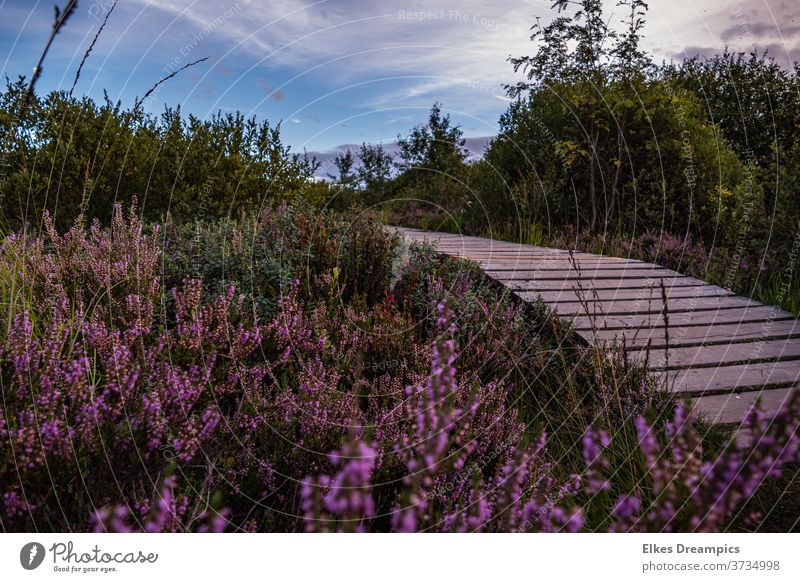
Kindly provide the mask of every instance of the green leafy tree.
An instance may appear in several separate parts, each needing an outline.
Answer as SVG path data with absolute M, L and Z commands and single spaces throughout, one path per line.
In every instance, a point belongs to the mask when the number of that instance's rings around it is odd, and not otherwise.
M 459 126 L 452 123 L 450 115 L 442 113 L 441 104 L 435 102 L 431 109 L 426 123 L 414 126 L 407 137 L 398 136 L 399 156 L 397 167 L 400 173 L 398 181 L 401 188 L 412 192 L 414 196 L 446 205 L 452 203 L 456 194 L 461 192 L 468 152 L 464 146 L 463 132 Z
M 540 46 L 535 55 L 510 59 L 515 71 L 523 71 L 529 80 L 508 88 L 510 96 L 517 97 L 529 92 L 549 89 L 558 92 L 571 111 L 575 122 L 581 129 L 574 140 L 565 141 L 562 145 L 577 162 L 579 170 L 585 173 L 588 192 L 589 226 L 593 231 L 601 218 L 601 201 L 598 191 L 599 151 L 604 133 L 606 98 L 611 75 L 610 61 L 613 53 L 610 43 L 618 37 L 615 31 L 609 27 L 604 15 L 601 0 L 556 0 L 551 7 L 560 15 L 544 27 L 538 20 L 532 29 L 531 40 Z
M 57 91 L 43 97 L 32 95 L 26 109 L 21 108 L 26 88 L 22 80 L 8 83 L 0 96 L 0 122 L 5 133 L 1 151 L 5 160 L 1 210 L 6 228 L 38 219 L 47 208 L 60 228 L 68 227 L 78 216 L 110 222 L 114 202 L 128 203 L 136 196 L 147 220 L 164 220 L 168 215 L 178 220 L 210 219 L 255 209 L 268 200 L 300 197 L 311 185 L 318 163 L 306 155 L 295 153 L 281 141 L 280 126 L 238 114 L 218 113 L 207 119 L 183 115 L 179 108 L 166 108 L 158 118 L 138 109 L 128 110 L 107 98 L 100 105 L 88 98 L 73 98 Z
M 358 177 L 354 167 L 355 163 L 355 157 L 348 148 L 345 152 L 338 152 L 334 159 L 334 164 L 337 169 L 337 175 L 328 174 L 329 178 L 334 181 L 342 187 L 351 189 L 355 187 L 357 183 Z
M 516 70 L 525 72 L 528 80 L 507 88 L 516 99 L 501 118 L 499 134 L 486 154 L 486 160 L 503 184 L 500 194 L 507 202 L 493 201 L 491 191 L 479 194 L 487 213 L 500 206 L 498 221 L 519 215 L 528 223 L 576 226 L 578 230 L 640 232 L 648 228 L 713 234 L 716 222 L 735 202 L 743 166 L 728 145 L 720 128 L 709 121 L 697 95 L 657 69 L 641 46 L 647 3 L 641 0 L 620 0 L 625 15 L 620 32 L 610 29 L 600 1 L 584 0 L 578 2 L 558 1 L 553 6 L 560 15 L 545 27 L 536 22 L 532 37 L 539 47 L 534 55 L 511 60 Z
M 707 59 L 691 58 L 678 65 L 666 67 L 665 75 L 702 98 L 706 106 L 709 119 L 721 128 L 728 140 L 740 156 L 754 157 L 760 164 L 767 164 L 788 153 L 798 140 L 797 125 L 797 113 L 800 106 L 800 86 L 798 82 L 797 69 L 784 69 L 766 52 L 731 52 L 726 48 L 723 53 Z
M 391 177 L 393 164 L 393 157 L 387 153 L 381 144 L 374 145 L 362 143 L 359 149 L 359 155 L 360 165 L 358 169 L 358 179 L 364 190 L 364 199 L 367 204 L 373 204 L 386 198 Z

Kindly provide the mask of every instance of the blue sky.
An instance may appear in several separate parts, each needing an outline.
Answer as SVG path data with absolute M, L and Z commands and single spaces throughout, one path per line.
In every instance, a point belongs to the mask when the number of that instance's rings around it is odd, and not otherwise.
M 423 119 L 431 104 L 438 99 L 476 145 L 496 132 L 497 120 L 508 104 L 501 85 L 516 80 L 507 57 L 532 52 L 528 29 L 537 14 L 545 22 L 553 17 L 549 1 L 491 0 L 386 0 L 378 2 L 347 0 L 234 0 L 228 1 L 120 0 L 84 71 L 76 91 L 100 99 L 105 88 L 111 97 L 129 105 L 159 78 L 181 65 L 208 55 L 210 59 L 168 82 L 145 107 L 158 114 L 166 101 L 202 117 L 222 109 L 283 121 L 284 139 L 296 149 L 324 151 L 363 141 L 388 143 Z M 734 48 L 767 47 L 782 62 L 800 58 L 799 0 L 651 0 L 645 44 L 659 60 L 717 52 L 727 44 Z M 33 0 L 0 0 L 0 53 L 4 75 L 29 74 L 50 30 L 54 2 Z M 81 0 L 74 17 L 54 43 L 40 80 L 39 91 L 70 87 L 79 62 L 112 0 Z M 609 18 L 615 22 L 623 16 L 613 0 L 607 3 Z

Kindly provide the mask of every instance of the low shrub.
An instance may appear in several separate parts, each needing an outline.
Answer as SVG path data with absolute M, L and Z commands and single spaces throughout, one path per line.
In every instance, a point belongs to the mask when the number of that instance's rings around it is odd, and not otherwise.
M 189 243 L 117 211 L 111 229 L 75 227 L 63 236 L 50 226 L 44 236 L 9 235 L 0 247 L 4 320 L 0 346 L 0 451 L 0 526 L 5 531 L 297 531 L 301 530 L 428 531 L 723 530 L 740 517 L 743 500 L 761 483 L 798 459 L 797 395 L 771 420 L 755 409 L 745 424 L 751 445 L 711 438 L 692 427 L 672 399 L 655 392 L 644 371 L 615 355 L 579 346 L 541 304 L 529 309 L 488 285 L 475 268 L 439 257 L 426 248 L 411 248 L 390 289 L 395 240 L 376 226 L 284 206 L 251 223 L 210 228 L 220 246 L 202 247 L 225 257 L 239 253 L 231 270 L 216 254 L 202 258 L 204 280 L 191 277 Z M 281 285 L 240 290 L 248 254 L 285 260 L 289 276 Z M 236 239 L 251 231 L 261 250 Z

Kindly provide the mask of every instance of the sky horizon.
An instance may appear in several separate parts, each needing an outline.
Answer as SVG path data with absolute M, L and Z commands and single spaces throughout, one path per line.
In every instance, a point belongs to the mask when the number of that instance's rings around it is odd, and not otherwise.
M 186 1 L 120 0 L 79 79 L 75 93 L 102 100 L 104 90 L 128 107 L 161 77 L 190 62 L 208 56 L 209 60 L 183 72 L 162 86 L 145 105 L 147 112 L 159 114 L 167 102 L 203 118 L 217 111 L 237 111 L 274 122 L 283 119 L 283 138 L 295 150 L 324 154 L 347 144 L 392 142 L 424 119 L 433 101 L 439 101 L 477 148 L 496 132 L 498 119 L 509 103 L 502 86 L 517 79 L 507 58 L 535 52 L 529 30 L 537 15 L 546 23 L 554 16 L 549 3 L 536 0 L 465 0 L 457 4 L 436 0 L 390 0 L 372 5 L 352 0 L 276 0 L 267 4 L 251 0 L 237 0 L 224 4 L 207 0 Z M 660 62 L 719 53 L 727 46 L 734 50 L 766 49 L 784 66 L 800 58 L 800 4 L 795 0 L 675 0 L 663 6 L 651 1 L 642 45 Z M 3 76 L 29 75 L 50 31 L 54 3 L 35 0 L 0 0 L 0 42 L 4 51 Z M 76 12 L 51 47 L 37 90 L 70 89 L 79 63 L 113 1 L 109 0 L 80 1 Z M 623 14 L 614 1 L 605 3 L 610 20 L 619 21 Z

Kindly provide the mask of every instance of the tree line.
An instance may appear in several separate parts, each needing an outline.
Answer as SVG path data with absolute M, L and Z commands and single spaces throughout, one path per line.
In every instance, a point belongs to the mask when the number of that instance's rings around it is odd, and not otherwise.
M 226 112 L 203 120 L 168 106 L 159 117 L 106 100 L 101 104 L 61 92 L 34 98 L 24 109 L 25 82 L 8 82 L 0 97 L 0 126 L 3 132 L 2 218 L 5 226 L 32 220 L 47 208 L 63 226 L 80 216 L 108 221 L 114 201 L 126 202 L 136 196 L 147 220 L 221 218 L 287 198 L 302 197 L 319 206 L 381 208 L 396 222 L 479 233 L 502 232 L 523 236 L 532 229 L 634 234 L 652 230 L 693 237 L 711 244 L 736 244 L 744 230 L 751 248 L 788 248 L 798 227 L 800 148 L 798 65 L 784 69 L 765 53 L 724 52 L 712 58 L 657 64 L 641 46 L 648 4 L 641 0 L 619 0 L 625 17 L 618 27 L 608 22 L 599 0 L 555 1 L 556 19 L 532 27 L 533 54 L 510 59 L 512 69 L 524 74 L 524 81 L 505 87 L 513 101 L 499 119 L 498 133 L 479 160 L 469 161 L 462 130 L 436 102 L 425 121 L 399 137 L 395 157 L 380 145 L 365 144 L 336 156 L 337 174 L 322 182 L 314 176 L 320 165 L 304 153 L 293 152 L 281 139 L 280 125 Z

